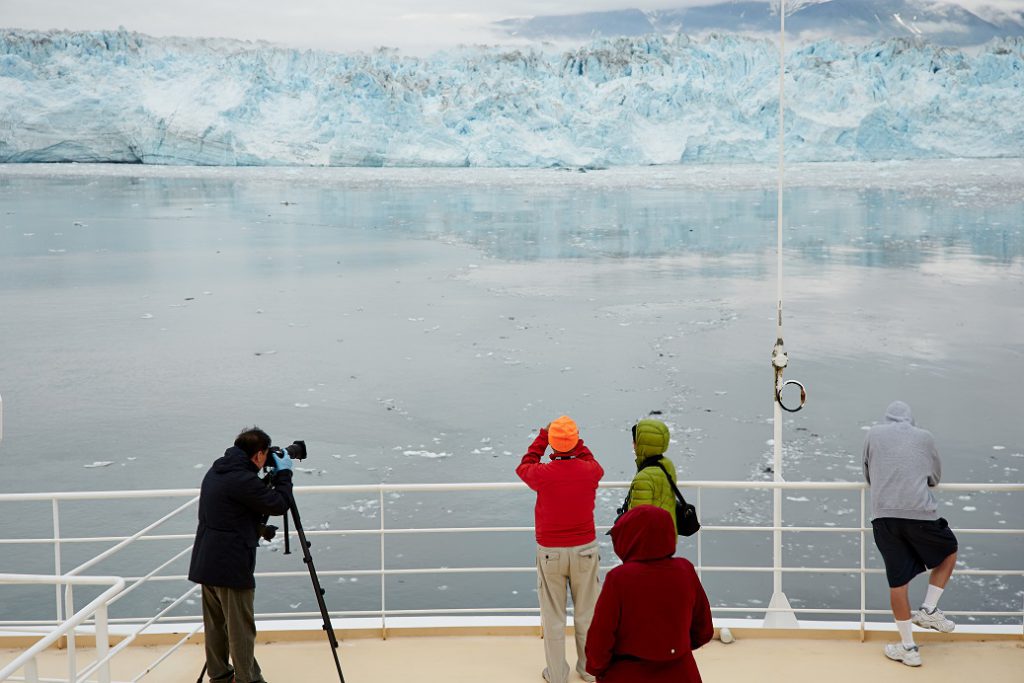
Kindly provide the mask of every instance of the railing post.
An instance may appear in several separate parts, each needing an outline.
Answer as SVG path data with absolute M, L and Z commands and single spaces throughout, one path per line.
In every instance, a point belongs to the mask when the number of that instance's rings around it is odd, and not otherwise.
M 25 663 L 24 668 L 25 679 L 26 683 L 38 683 L 39 681 L 37 663 L 37 659 L 34 657 Z
M 75 681 L 77 677 L 76 646 L 76 630 L 73 626 L 67 633 L 67 657 L 69 681 Z M 70 615 L 74 614 L 73 588 L 72 584 L 68 583 L 65 589 L 65 598 L 64 602 L 66 611 Z
M 702 534 L 698 532 L 696 535 L 697 537 L 697 570 L 698 578 L 702 580 Z M 697 487 L 697 510 L 699 514 L 702 509 L 702 487 Z
M 386 619 L 386 589 L 385 566 L 385 517 L 383 488 L 378 490 L 379 496 L 380 526 L 380 563 L 381 573 L 380 577 L 381 585 L 381 621 L 382 639 L 387 640 Z
M 102 661 L 109 653 L 108 614 L 107 604 L 99 606 L 95 613 L 95 646 L 97 661 Z M 99 683 L 111 683 L 110 661 L 103 661 L 98 670 L 98 677 Z
M 782 586 L 782 487 L 774 487 L 773 495 L 773 592 L 768 608 L 778 610 L 766 612 L 763 624 L 765 628 L 800 628 L 797 620 Z M 784 481 L 782 474 L 783 461 L 782 454 L 782 412 L 780 402 L 776 399 L 774 403 L 773 480 L 780 483 Z
M 866 614 L 866 553 L 865 524 L 865 506 L 866 492 L 864 488 L 860 489 L 860 530 L 859 534 L 860 542 L 860 641 L 864 642 L 866 638 L 865 628 Z
M 54 560 L 55 576 L 62 576 L 61 539 L 59 504 L 57 497 L 51 500 L 52 506 L 52 523 L 54 543 Z M 61 585 L 55 584 L 55 591 L 56 619 L 58 624 L 64 620 L 64 613 L 61 598 Z

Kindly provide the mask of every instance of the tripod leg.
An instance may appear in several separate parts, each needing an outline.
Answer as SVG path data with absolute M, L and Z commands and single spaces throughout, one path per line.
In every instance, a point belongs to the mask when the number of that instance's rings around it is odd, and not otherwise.
M 300 519 L 297 507 L 292 497 L 290 508 L 295 529 L 298 536 L 303 553 L 303 561 L 307 565 L 315 595 L 317 599 L 323 621 L 323 628 L 327 634 L 339 678 L 340 683 L 345 683 L 340 661 L 337 650 L 338 644 L 324 599 L 325 590 L 321 587 L 309 549 L 311 545 L 307 540 Z
M 203 683 L 203 681 L 205 674 L 207 670 L 207 665 L 204 661 L 204 664 L 196 683 Z

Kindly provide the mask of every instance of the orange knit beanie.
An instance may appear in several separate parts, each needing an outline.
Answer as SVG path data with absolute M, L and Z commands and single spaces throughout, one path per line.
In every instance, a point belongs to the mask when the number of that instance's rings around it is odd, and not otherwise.
M 575 422 L 567 416 L 561 416 L 549 424 L 548 429 L 548 444 L 557 452 L 564 453 L 570 451 L 575 447 L 579 440 L 579 435 L 578 428 Z

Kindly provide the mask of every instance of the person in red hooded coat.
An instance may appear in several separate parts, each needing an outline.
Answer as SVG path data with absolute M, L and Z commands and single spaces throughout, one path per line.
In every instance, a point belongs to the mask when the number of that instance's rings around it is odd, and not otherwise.
M 670 514 L 660 507 L 641 505 L 628 511 L 618 519 L 610 532 L 616 553 L 624 563 L 608 572 L 590 626 L 586 643 L 587 671 L 601 683 L 699 683 L 701 679 L 692 651 L 712 640 L 713 630 L 709 601 L 692 564 L 684 558 L 673 557 L 676 547 L 676 531 Z

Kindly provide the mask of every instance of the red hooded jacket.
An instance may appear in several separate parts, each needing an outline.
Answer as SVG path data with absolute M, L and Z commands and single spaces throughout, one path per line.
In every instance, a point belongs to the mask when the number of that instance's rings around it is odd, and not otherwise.
M 605 472 L 581 439 L 571 451 L 564 453 L 555 453 L 551 462 L 546 464 L 540 462 L 547 446 L 547 431 L 542 429 L 517 468 L 516 473 L 537 495 L 535 510 L 535 529 L 537 544 L 547 547 L 574 547 L 592 542 L 596 538 L 594 518 L 595 497 L 599 481 Z
M 709 602 L 692 564 L 684 558 L 672 557 L 676 547 L 676 532 L 670 514 L 660 507 L 641 505 L 625 513 L 616 523 L 611 532 L 615 553 L 625 562 L 607 574 L 587 636 L 586 647 L 587 670 L 602 683 L 699 683 L 701 679 L 692 651 L 710 641 L 714 634 Z

